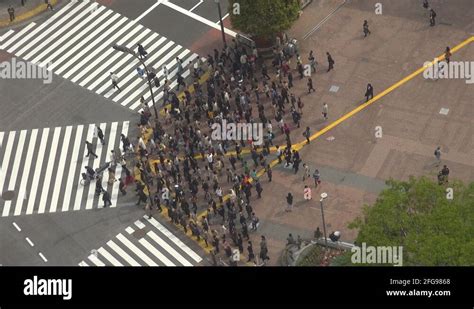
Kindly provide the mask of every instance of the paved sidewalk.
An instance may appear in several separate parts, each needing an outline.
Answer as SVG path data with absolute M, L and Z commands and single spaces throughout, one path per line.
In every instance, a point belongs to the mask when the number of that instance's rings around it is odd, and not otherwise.
M 28 20 L 48 10 L 44 0 L 25 0 L 24 6 L 21 5 L 21 0 L 2 0 L 0 3 L 0 28 L 12 26 Z M 8 11 L 7 11 L 10 6 L 14 7 L 15 13 L 15 20 L 11 23 Z M 54 7 L 60 0 L 50 0 L 50 2 Z

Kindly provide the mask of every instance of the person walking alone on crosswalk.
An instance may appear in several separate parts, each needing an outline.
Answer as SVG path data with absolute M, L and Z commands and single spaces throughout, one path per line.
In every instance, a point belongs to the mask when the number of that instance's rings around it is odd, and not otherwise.
M 121 90 L 118 85 L 118 76 L 112 72 L 110 72 L 110 76 L 114 90 L 116 87 L 119 91 L 120 92 Z
M 112 206 L 112 203 L 110 199 L 110 194 L 105 190 L 104 189 L 102 199 L 104 203 L 104 208 L 108 206 Z
M 94 155 L 97 159 L 99 157 L 94 153 L 93 148 L 93 144 L 87 141 L 85 142 L 87 151 L 86 157 L 89 157 L 90 154 Z
M 145 49 L 141 44 L 137 44 L 138 48 L 138 52 L 140 60 L 141 59 L 146 58 L 148 53 L 147 53 Z
M 99 126 L 96 125 L 95 129 L 95 133 L 98 138 L 101 142 L 102 145 L 105 145 L 104 134 L 102 130 Z

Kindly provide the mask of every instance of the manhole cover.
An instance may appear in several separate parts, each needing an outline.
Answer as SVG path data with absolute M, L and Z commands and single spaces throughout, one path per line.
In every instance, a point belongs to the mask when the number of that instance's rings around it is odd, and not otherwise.
M 8 201 L 12 200 L 15 196 L 15 192 L 13 191 L 5 191 L 4 193 L 3 191 L 2 198 L 3 200 Z

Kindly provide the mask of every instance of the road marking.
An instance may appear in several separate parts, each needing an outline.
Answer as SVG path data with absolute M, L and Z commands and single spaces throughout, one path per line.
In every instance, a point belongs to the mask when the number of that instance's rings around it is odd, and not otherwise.
M 33 44 L 34 48 L 26 55 L 22 57 L 25 59 L 29 59 L 44 47 L 52 44 L 49 42 L 54 42 L 59 35 L 66 31 L 61 37 L 66 37 L 70 35 L 71 31 L 70 27 L 83 17 L 83 16 L 87 14 L 87 11 L 84 11 L 79 14 L 73 19 L 66 24 L 61 26 L 58 30 L 49 35 L 45 38 L 42 39 L 40 44 Z M 55 29 L 58 25 L 62 24 L 66 19 L 67 21 L 68 16 L 65 16 L 62 20 L 52 27 L 48 29 L 48 32 Z M 77 7 L 69 13 L 71 16 L 81 9 L 80 8 L 87 3 L 83 3 Z M 43 31 L 42 35 L 45 35 Z
M 84 266 L 82 267 L 89 266 L 88 264 L 83 261 L 82 260 L 79 264 L 79 266 Z
M 93 164 L 92 168 L 95 170 L 100 167 L 100 162 L 102 155 L 103 146 L 98 138 L 96 138 L 96 147 L 95 152 L 97 156 L 97 158 L 93 157 Z M 88 192 L 86 205 L 85 209 L 92 209 L 95 195 L 95 182 L 93 186 L 91 181 L 89 185 L 89 190 Z M 99 126 L 102 131 L 103 131 L 105 136 L 107 136 L 106 133 L 106 123 L 101 123 Z M 104 170 L 104 172 L 101 173 L 102 177 L 105 172 Z
M 98 252 L 108 260 L 112 265 L 117 266 L 125 266 L 122 264 L 116 259 L 107 251 L 102 247 L 98 249 Z
M 89 15 L 88 17 L 84 19 L 81 23 L 77 24 L 76 26 L 69 30 L 64 34 L 54 40 L 54 44 L 49 45 L 43 52 L 38 55 L 30 62 L 35 63 L 36 63 L 40 61 L 43 57 L 47 56 L 47 59 L 51 53 L 51 52 L 56 51 L 57 51 L 59 44 L 62 48 L 64 44 L 64 43 L 67 39 L 71 38 L 71 35 L 86 25 L 90 25 L 92 19 L 94 19 L 97 17 L 94 15 Z M 105 8 L 106 7 L 102 6 L 96 12 L 100 12 L 104 10 Z
M 117 13 L 105 22 L 98 28 L 87 37 L 81 40 L 81 44 L 76 45 L 75 47 L 69 50 L 69 52 L 56 59 L 50 67 L 48 67 L 48 70 L 51 70 L 57 67 L 66 60 L 69 60 L 61 66 L 55 73 L 59 74 L 65 70 L 79 59 L 83 59 L 85 54 L 89 52 L 99 41 L 103 41 L 105 37 L 106 37 L 117 28 L 123 24 L 128 19 L 125 17 L 121 18 L 119 21 L 114 21 L 122 16 Z M 101 32 L 105 28 L 109 29 L 99 37 L 95 38 L 96 35 Z M 109 28 L 109 26 L 113 21 L 114 25 Z M 72 58 L 68 58 L 72 55 L 76 55 Z M 88 42 L 93 38 L 95 39 L 91 42 Z
M 188 255 L 195 261 L 198 263 L 202 261 L 202 258 L 198 255 L 179 239 L 160 223 L 155 219 L 152 217 L 153 218 L 149 218 L 146 216 L 143 217 L 154 226 L 169 239 Z
M 62 145 L 60 157 L 56 174 L 56 179 L 55 183 L 53 187 L 53 193 L 52 197 L 50 201 L 51 204 L 49 212 L 56 212 L 58 202 L 62 184 L 64 172 L 68 151 L 69 146 L 71 142 L 71 138 L 72 126 L 67 126 L 63 140 L 63 145 Z
M 37 24 L 33 22 L 29 24 L 19 32 L 17 33 L 1 46 L 0 48 L 6 50 L 7 47 L 17 39 L 21 37 L 22 37 L 22 35 L 28 31 L 36 25 Z M 12 47 L 13 48 L 17 48 L 19 44 L 27 40 L 23 39 Z
M 112 10 L 108 10 L 103 14 L 94 20 L 95 21 L 86 28 L 84 29 L 76 36 L 65 44 L 62 44 L 60 48 L 56 49 L 54 53 L 48 56 L 39 66 L 42 67 L 47 63 L 54 59 L 60 54 L 67 50 L 71 51 L 70 46 L 77 41 L 81 39 L 73 48 L 73 49 L 77 49 L 85 44 L 91 39 L 90 35 L 83 38 L 82 37 L 92 29 L 96 29 L 95 32 L 99 30 L 95 27 L 101 23 L 101 28 L 108 23 L 103 23 L 103 21 L 106 17 L 114 12 Z
M 221 28 L 216 23 L 209 20 L 199 15 L 198 15 L 168 1 L 169 0 L 164 0 L 162 3 L 172 9 L 198 21 L 207 25 L 217 30 L 221 31 Z M 233 37 L 236 37 L 237 33 L 227 28 L 224 28 L 224 32 L 229 35 Z
M 123 234 L 119 233 L 116 237 L 127 247 L 142 260 L 148 265 L 151 266 L 159 266 L 151 259 L 142 251 L 127 239 Z
M 21 230 L 19 226 L 14 222 L 12 223 L 14 227 L 19 231 L 17 232 L 21 232 Z
M 118 122 L 113 122 L 111 125 L 111 129 L 107 137 L 108 139 L 108 144 L 106 154 L 105 162 L 110 162 L 110 158 L 111 152 L 114 148 L 116 140 L 116 135 L 118 126 Z M 104 171 L 104 174 L 107 173 L 107 177 L 102 177 L 102 185 L 105 189 L 107 192 L 108 184 L 108 169 Z M 112 165 L 115 165 L 115 162 L 111 162 Z
M 48 262 L 48 261 L 44 255 L 40 252 L 39 251 L 39 256 L 42 258 L 45 263 Z
M 126 261 L 132 266 L 140 266 L 140 264 L 134 259 L 129 255 L 122 249 L 111 240 L 107 242 L 107 245 L 118 254 Z
M 138 17 L 134 20 L 137 21 L 139 21 L 140 20 L 148 14 L 159 5 L 161 4 L 162 0 L 158 0 L 155 4 L 148 9 Z
M 11 191 L 15 190 L 16 183 L 19 171 L 20 163 L 22 163 L 22 160 L 21 160 L 24 147 L 27 130 L 22 130 L 20 133 L 19 142 L 18 140 L 17 148 L 13 164 L 12 171 L 10 174 L 11 175 L 8 187 L 8 190 Z M 2 215 L 4 217 L 9 215 L 12 200 L 7 200 L 9 201 L 5 201 L 4 207 Z
M 165 256 L 148 242 L 146 239 L 141 238 L 139 241 L 139 243 L 155 256 L 155 257 L 167 266 L 177 266 L 172 262 Z
M 68 4 L 65 8 L 61 10 L 52 17 L 47 19 L 43 24 L 31 33 L 37 32 L 34 34 L 34 39 L 18 51 L 15 52 L 16 56 L 20 56 L 26 52 L 26 51 L 34 46 L 47 35 L 53 30 L 59 26 L 66 20 L 70 17 L 83 6 L 88 3 L 83 3 L 79 6 L 70 11 L 61 19 L 56 23 L 53 24 L 52 21 L 56 20 L 58 17 L 64 13 L 66 13 L 71 6 Z M 46 26 L 51 24 L 51 27 L 49 27 L 44 31 L 38 32 Z M 24 58 L 26 57 L 21 57 Z
M 101 76 L 96 78 L 96 79 L 87 89 L 92 91 L 101 84 L 103 86 L 98 89 L 107 89 L 110 85 L 110 81 L 104 85 L 104 81 L 108 80 L 110 78 L 108 72 L 115 72 L 119 76 L 124 76 L 123 72 L 127 72 L 131 68 L 136 66 L 139 62 L 136 58 L 131 55 L 126 53 L 116 52 L 116 55 L 110 60 L 102 65 L 103 66 L 97 70 L 103 71 L 105 72 Z M 141 33 L 149 37 L 142 43 L 143 46 L 147 46 L 146 48 L 149 53 L 159 46 L 162 42 L 166 40 L 164 37 L 160 37 L 160 39 L 153 45 L 149 47 L 147 45 L 160 35 L 155 33 L 149 34 L 152 30 L 147 29 Z M 116 70 L 124 66 L 124 64 L 129 64 L 130 67 L 125 66 L 121 71 L 117 73 Z M 89 82 L 86 78 L 80 85 L 86 86 Z M 134 44 L 130 43 L 126 46 L 133 49 Z M 123 57 L 120 61 L 116 61 L 119 57 Z M 113 63 L 114 64 L 110 69 L 109 66 Z M 137 39 L 141 37 L 140 35 Z
M 90 90 L 92 89 L 102 81 L 110 76 L 107 74 L 116 70 L 109 67 L 112 65 L 117 63 L 117 59 L 122 56 L 122 62 L 124 58 L 125 59 L 129 59 L 134 56 L 129 54 L 116 51 L 112 49 L 108 50 L 107 54 L 111 54 L 113 51 L 113 55 L 107 56 L 107 61 L 103 61 L 96 64 L 100 66 L 94 69 L 94 74 L 90 74 L 78 84 L 83 87 L 84 87 L 95 78 L 94 82 L 90 87 L 86 87 Z M 144 37 L 148 37 L 147 41 L 154 39 L 148 35 L 152 30 L 145 28 L 126 45 L 126 47 L 133 49 L 135 48 L 137 43 L 141 43 L 140 42 Z M 132 60 L 138 62 L 137 58 Z M 143 46 L 147 43 L 142 43 Z
M 136 69 L 134 73 L 128 74 L 121 82 L 126 85 L 130 79 L 135 78 L 135 80 L 118 94 L 118 95 L 113 98 L 114 101 L 117 102 L 125 96 L 131 91 L 139 84 L 143 84 L 144 80 L 140 78 L 136 78 L 136 73 L 137 75 Z M 153 67 L 158 70 L 161 63 L 166 61 L 175 54 L 171 52 L 167 52 L 165 56 L 160 59 L 159 63 L 154 65 Z M 171 41 L 163 47 L 159 52 L 155 53 L 153 58 L 160 56 L 162 54 L 161 51 L 167 49 L 175 43 Z M 139 89 L 133 93 L 127 96 L 135 99 L 143 90 Z M 167 64 L 168 69 L 176 62 L 175 58 L 171 63 Z M 127 105 L 128 100 L 121 103 L 123 106 Z M 158 72 L 157 76 L 160 77 L 160 72 Z M 185 49 L 188 53 L 190 51 Z M 178 45 L 180 50 L 181 46 Z M 147 60 L 150 61 L 152 60 Z
M 197 4 L 190 9 L 189 12 L 193 12 L 192 11 L 203 3 L 203 0 L 200 0 Z
M 42 192 L 38 209 L 38 213 L 44 213 L 47 201 L 47 198 L 49 194 L 49 190 L 52 178 L 52 174 L 56 161 L 56 156 L 58 145 L 58 143 L 61 131 L 61 127 L 55 127 L 54 133 L 51 146 L 51 150 L 49 154 L 46 173 L 43 179 L 42 178 L 43 183 Z
M 31 185 L 30 194 L 28 201 L 26 214 L 32 214 L 34 206 L 36 194 L 38 190 L 38 187 L 41 174 L 41 170 L 43 165 L 44 160 L 44 156 L 46 152 L 46 148 L 49 134 L 49 128 L 45 128 L 42 133 L 42 137 L 40 143 L 40 148 L 38 154 L 38 159 L 36 160 L 35 173 L 34 171 L 33 181 Z
M 115 182 L 114 183 L 112 189 L 111 197 L 111 201 L 112 203 L 111 207 L 116 207 L 117 203 L 119 188 L 119 181 Z M 129 121 L 127 121 L 123 123 L 123 124 L 121 133 L 127 136 L 129 127 Z M 121 176 L 122 174 L 122 168 L 121 164 L 117 164 L 116 170 L 116 174 Z M 118 147 L 120 148 L 120 146 L 121 140 Z
M 93 254 L 92 254 L 88 256 L 88 259 L 92 262 L 97 266 L 105 266 L 105 265 L 98 257 Z
M 79 152 L 81 145 L 81 141 L 84 125 L 79 125 L 76 130 L 76 136 L 74 142 L 74 146 L 68 173 L 67 176 L 67 181 L 65 189 L 65 193 L 63 202 L 62 211 L 68 211 L 70 203 L 71 198 L 71 194 L 74 180 L 76 179 L 75 175 L 77 167 L 77 163 L 79 162 L 80 158 L 78 158 Z
M 128 227 L 124 230 L 129 234 L 130 234 L 134 233 L 134 229 L 130 227 Z
M 64 78 L 68 79 L 76 72 L 80 69 L 91 60 L 94 58 L 97 58 L 98 54 L 104 51 L 98 46 L 108 46 L 112 44 L 125 32 L 136 26 L 136 24 L 132 22 L 128 22 L 128 18 L 124 17 L 122 20 L 115 24 L 104 33 L 84 50 L 79 54 L 82 54 L 79 58 L 77 54 L 71 61 L 67 62 L 70 64 L 60 68 L 57 72 L 57 74 L 61 74 Z M 75 64 L 67 70 L 66 70 L 71 64 Z M 74 62 L 80 60 L 79 64 Z M 119 28 L 124 23 L 126 24 Z M 107 37 L 112 34 L 114 34 L 110 37 Z M 116 29 L 118 28 L 121 30 Z
M 443 55 L 434 58 L 438 60 L 432 60 L 429 65 L 420 68 L 404 78 L 394 84 L 375 96 L 369 101 L 364 103 L 338 119 L 321 130 L 314 134 L 310 137 L 310 141 L 312 141 L 335 127 L 346 120 L 350 118 L 393 91 L 406 83 L 414 78 L 420 74 L 424 72 L 424 70 L 433 65 L 435 61 L 440 61 L 444 59 L 444 53 Z M 451 54 L 456 52 L 471 42 L 474 41 L 474 37 L 470 37 L 472 38 L 467 39 L 451 49 Z M 306 144 L 306 141 L 301 142 L 294 145 L 300 148 Z
M 81 204 L 84 188 L 84 186 L 79 184 L 81 179 L 82 179 L 82 175 L 80 172 L 78 176 L 79 177 L 78 182 L 77 190 L 74 205 L 73 210 L 78 210 L 81 208 Z M 85 157 L 87 153 L 87 147 L 84 147 L 84 151 L 82 156 L 82 160 L 81 167 L 84 167 L 89 165 L 89 157 Z M 92 139 L 95 126 L 94 124 L 90 124 L 88 130 L 86 140 L 90 142 Z M 93 184 L 92 180 L 89 185 Z M 84 144 L 85 146 L 85 141 Z
M 328 15 L 320 22 L 307 33 L 303 36 L 303 40 L 305 40 L 310 36 L 317 30 L 339 10 L 342 6 L 346 4 L 346 0 L 343 1 L 345 2 L 342 3 L 334 10 Z
M 88 77 L 95 77 L 101 73 L 101 71 L 97 70 L 97 66 L 104 62 L 102 61 L 107 58 L 111 58 L 110 54 L 114 53 L 114 56 L 121 53 L 116 51 L 112 48 L 107 48 L 107 47 L 103 50 L 99 51 L 95 51 L 97 56 L 93 58 L 91 63 L 87 64 L 88 62 L 83 63 L 87 65 L 83 68 L 80 62 L 78 66 L 82 67 L 79 74 L 75 75 L 71 80 L 73 83 L 77 83 L 85 74 L 88 74 Z M 134 26 L 125 36 L 121 37 L 121 40 L 116 44 L 121 45 L 126 41 L 133 36 L 133 37 L 137 37 L 136 33 L 145 28 L 141 25 L 132 25 Z
M 222 17 L 222 21 L 223 21 L 231 14 L 228 13 Z M 219 25 L 220 24 L 220 20 L 215 23 Z
M 183 265 L 186 266 L 194 266 L 179 253 L 161 238 L 155 233 L 151 231 L 146 234 L 152 239 L 161 247 L 167 252 L 170 254 Z
M 27 237 L 25 238 L 28 243 L 29 243 L 31 247 L 34 247 L 34 243 Z
M 14 33 L 14 30 L 11 29 L 1 37 L 0 38 L 0 42 L 1 42 L 11 35 L 12 34 Z
M 24 169 L 22 174 L 20 187 L 14 214 L 16 216 L 20 215 L 22 210 L 24 200 L 25 200 L 26 189 L 28 180 L 29 173 L 31 172 L 31 166 L 33 154 L 35 149 L 36 141 L 38 133 L 38 129 L 34 129 L 32 132 L 29 143 L 28 148 L 27 156 L 26 157 Z
M 138 220 L 134 222 L 135 225 L 140 229 L 141 229 L 145 228 L 145 224 L 144 224 L 140 221 Z
M 0 193 L 3 193 L 3 188 L 8 168 L 12 150 L 13 144 L 15 137 L 15 131 L 11 131 L 9 134 L 8 140 L 6 148 L 4 157 L 2 161 L 2 165 L 0 171 Z

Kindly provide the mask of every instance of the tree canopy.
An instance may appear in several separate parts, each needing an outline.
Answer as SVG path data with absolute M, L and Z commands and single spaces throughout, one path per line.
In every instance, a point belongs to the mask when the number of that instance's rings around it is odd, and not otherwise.
M 289 29 L 298 16 L 300 8 L 298 0 L 230 0 L 228 11 L 231 21 L 233 27 L 247 34 L 257 37 L 271 38 L 276 34 Z
M 359 245 L 365 242 L 367 246 L 403 246 L 403 266 L 418 266 L 474 265 L 474 182 L 467 186 L 460 182 L 450 183 L 447 187 L 454 189 L 452 199 L 447 198 L 447 188 L 425 177 L 417 178 L 411 178 L 408 182 L 391 180 L 386 182 L 390 187 L 381 193 L 373 206 L 364 205 L 363 214 L 348 225 L 350 228 L 359 230 L 355 244 Z

